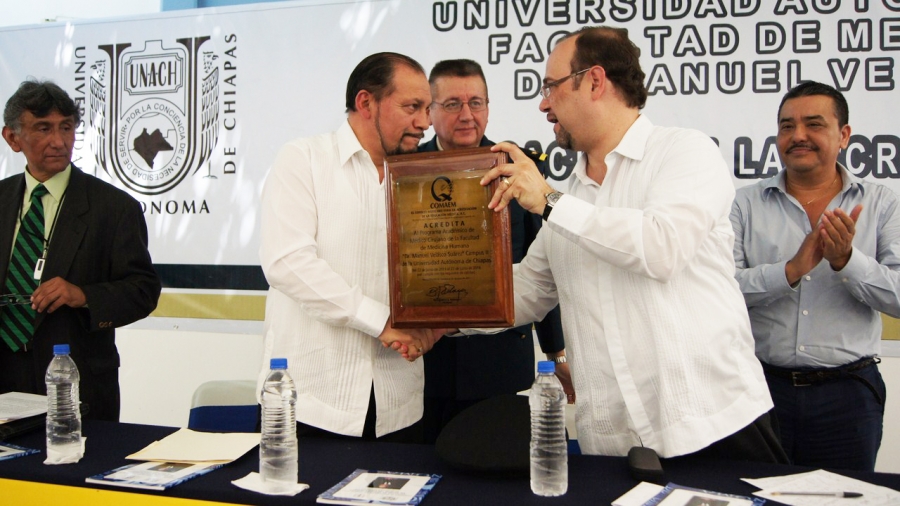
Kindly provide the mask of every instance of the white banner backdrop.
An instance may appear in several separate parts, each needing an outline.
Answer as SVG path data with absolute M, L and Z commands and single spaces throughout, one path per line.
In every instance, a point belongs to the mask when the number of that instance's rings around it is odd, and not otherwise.
M 551 127 L 539 111 L 537 93 L 549 50 L 561 35 L 587 25 L 604 24 L 625 27 L 641 50 L 650 95 L 645 112 L 656 124 L 698 128 L 717 140 L 739 186 L 774 174 L 780 166 L 774 144 L 777 106 L 784 91 L 802 80 L 819 80 L 843 90 L 849 102 L 853 135 L 847 162 L 853 172 L 900 189 L 900 142 L 896 121 L 900 114 L 896 58 L 900 49 L 900 0 L 400 0 L 323 2 L 288 2 L 172 12 L 150 16 L 0 29 L 0 100 L 5 101 L 27 76 L 57 81 L 84 107 L 84 122 L 78 132 L 74 160 L 77 166 L 128 191 L 144 205 L 154 261 L 159 264 L 258 265 L 258 207 L 263 180 L 278 149 L 288 140 L 335 129 L 344 118 L 344 93 L 348 74 L 362 58 L 377 51 L 396 51 L 416 58 L 428 71 L 439 59 L 470 58 L 482 63 L 489 84 L 491 112 L 488 137 L 531 144 L 551 154 L 552 179 L 566 178 L 575 159 L 554 145 Z M 0 149 L 0 177 L 22 172 L 25 159 L 3 145 Z

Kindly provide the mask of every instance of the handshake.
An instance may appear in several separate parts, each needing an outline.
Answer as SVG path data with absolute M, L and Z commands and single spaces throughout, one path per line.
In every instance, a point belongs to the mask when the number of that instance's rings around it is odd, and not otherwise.
M 398 352 L 402 357 L 411 362 L 428 352 L 442 336 L 454 330 L 445 328 L 441 329 L 395 329 L 390 326 L 390 320 L 385 325 L 385 326 L 379 338 L 383 346 Z

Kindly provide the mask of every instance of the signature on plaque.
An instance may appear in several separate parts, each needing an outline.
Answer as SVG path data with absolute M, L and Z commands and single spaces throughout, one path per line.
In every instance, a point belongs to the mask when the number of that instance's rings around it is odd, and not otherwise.
M 457 289 L 455 285 L 451 284 L 443 284 L 430 288 L 427 292 L 427 296 L 432 298 L 435 302 L 451 303 L 460 301 L 468 295 L 468 291 L 465 289 Z

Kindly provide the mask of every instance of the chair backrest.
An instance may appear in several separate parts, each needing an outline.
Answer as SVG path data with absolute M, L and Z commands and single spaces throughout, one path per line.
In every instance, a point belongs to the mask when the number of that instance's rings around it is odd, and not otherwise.
M 256 432 L 259 422 L 259 409 L 257 401 L 255 380 L 221 380 L 205 382 L 198 387 L 193 395 L 188 427 L 193 430 L 224 432 Z

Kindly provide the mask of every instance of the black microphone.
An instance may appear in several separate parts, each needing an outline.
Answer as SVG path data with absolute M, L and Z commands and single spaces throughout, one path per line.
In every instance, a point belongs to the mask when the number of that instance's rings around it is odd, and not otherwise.
M 548 157 L 547 153 L 543 153 L 538 151 L 532 147 L 522 149 L 523 153 L 536 164 L 538 164 L 546 161 Z

